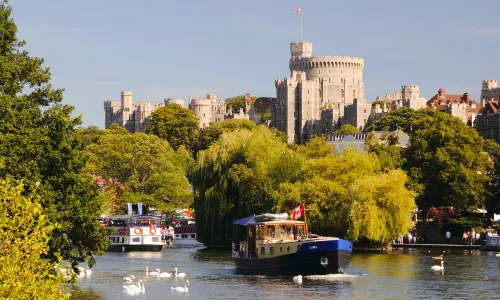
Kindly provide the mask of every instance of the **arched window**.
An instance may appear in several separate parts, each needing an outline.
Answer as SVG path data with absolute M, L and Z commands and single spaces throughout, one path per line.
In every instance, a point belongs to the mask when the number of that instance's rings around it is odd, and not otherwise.
M 331 78 L 329 76 L 328 81 L 330 84 L 331 82 Z
M 356 98 L 356 94 L 355 90 L 352 91 L 353 99 Z
M 340 90 L 341 98 L 344 98 L 345 97 L 344 90 L 342 89 Z

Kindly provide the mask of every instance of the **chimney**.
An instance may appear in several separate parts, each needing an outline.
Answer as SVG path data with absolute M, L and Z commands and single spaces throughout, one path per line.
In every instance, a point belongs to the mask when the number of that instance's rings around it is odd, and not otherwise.
M 469 93 L 467 92 L 465 92 L 462 97 L 462 101 L 467 104 L 471 101 L 470 100 Z
M 481 103 L 482 105 L 482 107 L 486 107 L 486 100 L 487 99 L 483 98 Z
M 438 91 L 438 95 L 440 96 L 444 96 L 445 92 L 445 89 L 444 88 L 440 88 Z

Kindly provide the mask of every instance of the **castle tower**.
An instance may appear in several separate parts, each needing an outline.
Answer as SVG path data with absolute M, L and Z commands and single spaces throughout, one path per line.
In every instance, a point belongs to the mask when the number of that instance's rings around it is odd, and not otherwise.
M 132 91 L 121 91 L 121 107 L 123 111 L 131 111 L 132 105 Z

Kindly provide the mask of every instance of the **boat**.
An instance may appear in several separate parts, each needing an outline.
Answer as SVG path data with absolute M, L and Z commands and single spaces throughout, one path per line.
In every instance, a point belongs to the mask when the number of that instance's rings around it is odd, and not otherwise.
M 161 217 L 157 216 L 141 215 L 132 216 L 128 215 L 120 215 L 114 216 L 100 218 L 99 221 L 103 226 L 115 229 L 109 237 L 112 242 L 107 251 L 114 252 L 145 251 L 162 251 L 165 242 L 162 238 Z
M 266 214 L 244 218 L 234 222 L 237 239 L 233 239 L 232 257 L 239 273 L 245 274 L 279 276 L 314 275 L 320 275 L 345 273 L 349 265 L 353 246 L 353 242 L 335 237 L 324 237 L 308 233 L 306 221 L 291 220 L 284 218 L 286 214 Z
M 191 218 L 175 219 L 174 217 L 173 222 L 175 223 L 174 230 L 174 239 L 172 244 L 176 247 L 188 248 L 193 247 L 199 247 L 204 245 L 197 240 L 197 235 L 195 225 L 195 218 Z

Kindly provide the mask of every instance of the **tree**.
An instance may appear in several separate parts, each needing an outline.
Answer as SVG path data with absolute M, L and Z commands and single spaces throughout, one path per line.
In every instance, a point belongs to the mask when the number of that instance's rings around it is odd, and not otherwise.
M 157 109 L 151 115 L 150 127 L 147 129 L 147 133 L 155 135 L 160 138 L 165 140 L 175 149 L 176 149 L 183 145 L 186 149 L 194 149 L 198 140 L 199 128 L 199 123 L 194 112 L 177 104 L 171 103 Z
M 384 133 L 379 140 L 374 133 L 369 133 L 366 138 L 365 143 L 365 148 L 369 153 L 373 153 L 377 155 L 380 161 L 383 170 L 385 171 L 397 169 L 401 169 L 405 160 L 403 156 L 403 149 L 398 145 L 399 139 L 397 135 L 393 134 L 389 135 Z
M 295 180 L 301 169 L 302 157 L 298 155 L 279 139 L 276 134 L 264 126 L 260 126 L 253 130 L 240 130 L 224 132 L 217 141 L 211 144 L 209 148 L 198 153 L 193 183 L 194 195 L 194 206 L 196 213 L 196 223 L 198 238 L 207 245 L 228 245 L 232 236 L 232 224 L 235 219 L 254 214 L 258 214 L 272 211 L 276 200 L 279 183 L 289 180 Z
M 415 110 L 407 107 L 402 107 L 385 115 L 380 119 L 376 121 L 374 125 L 369 126 L 365 131 L 368 132 L 373 130 L 382 131 L 393 131 L 397 129 L 401 130 L 407 134 L 411 134 L 412 130 L 412 123 L 422 116 L 426 116 L 432 110 L 426 109 Z
M 492 140 L 485 140 L 484 147 L 485 151 L 488 153 L 489 159 L 493 164 L 494 166 L 489 175 L 490 181 L 488 188 L 489 193 L 486 200 L 486 205 L 488 212 L 499 213 L 500 211 L 500 145 Z
M 75 266 L 79 262 L 87 262 L 91 267 L 95 262 L 95 255 L 104 253 L 108 245 L 107 230 L 102 227 L 97 220 L 102 205 L 96 197 L 97 191 L 90 177 L 81 171 L 85 164 L 81 151 L 81 145 L 75 136 L 75 127 L 81 124 L 81 117 L 72 118 L 73 107 L 61 103 L 63 99 L 63 89 L 55 89 L 49 84 L 51 75 L 49 69 L 43 66 L 43 59 L 32 57 L 23 48 L 26 43 L 17 39 L 17 28 L 11 16 L 11 8 L 5 0 L 0 3 L 0 78 L 0 158 L 4 166 L 0 171 L 0 178 L 10 177 L 17 180 L 23 180 L 26 195 L 36 188 L 36 183 L 41 182 L 38 191 L 43 212 L 56 227 L 51 232 L 47 257 L 58 261 L 58 253 Z
M 229 97 L 226 101 L 226 108 L 228 109 L 232 108 L 233 113 L 237 113 L 241 110 L 239 109 L 245 110 L 246 106 L 245 100 L 245 96 L 244 95 L 240 95 L 230 98 Z
M 201 149 L 206 149 L 213 143 L 219 139 L 221 135 L 225 132 L 233 131 L 241 129 L 248 130 L 253 130 L 258 126 L 252 121 L 241 119 L 228 119 L 221 122 L 216 122 L 212 123 L 204 130 L 201 145 L 202 143 Z
M 422 208 L 445 206 L 452 206 L 459 209 L 477 208 L 484 204 L 489 180 L 488 176 L 491 166 L 488 162 L 488 157 L 483 149 L 484 141 L 473 128 L 469 127 L 459 119 L 448 114 L 433 110 L 427 110 L 426 115 L 421 116 L 412 123 L 413 131 L 411 138 L 411 146 L 407 149 L 405 156 L 407 161 L 405 167 L 414 182 L 421 185 L 422 189 L 417 199 L 417 204 Z
M 339 130 L 334 131 L 334 135 L 343 135 L 352 134 L 356 134 L 360 133 L 360 130 L 354 126 L 353 126 L 349 124 L 344 124 L 346 125 L 342 125 Z
M 193 165 L 182 146 L 175 152 L 167 142 L 155 136 L 142 133 L 135 133 L 126 135 L 116 134 L 103 135 L 96 144 L 89 145 L 86 149 L 88 157 L 88 172 L 94 175 L 103 177 L 112 195 L 116 197 L 115 203 L 124 210 L 124 203 L 130 202 L 134 203 L 143 202 L 146 208 L 153 206 L 163 211 L 175 207 L 190 206 L 192 197 L 189 188 L 189 184 L 186 173 Z M 167 198 L 168 203 L 164 203 Z
M 43 213 L 43 207 L 39 204 L 40 198 L 36 193 L 36 188 L 27 195 L 23 197 L 24 187 L 22 182 L 15 182 L 9 179 L 0 179 L 0 237 L 0 299 L 65 299 L 68 295 L 64 295 L 64 288 L 62 276 L 53 272 L 55 264 L 41 257 L 47 254 L 49 249 L 48 244 L 54 227 Z

